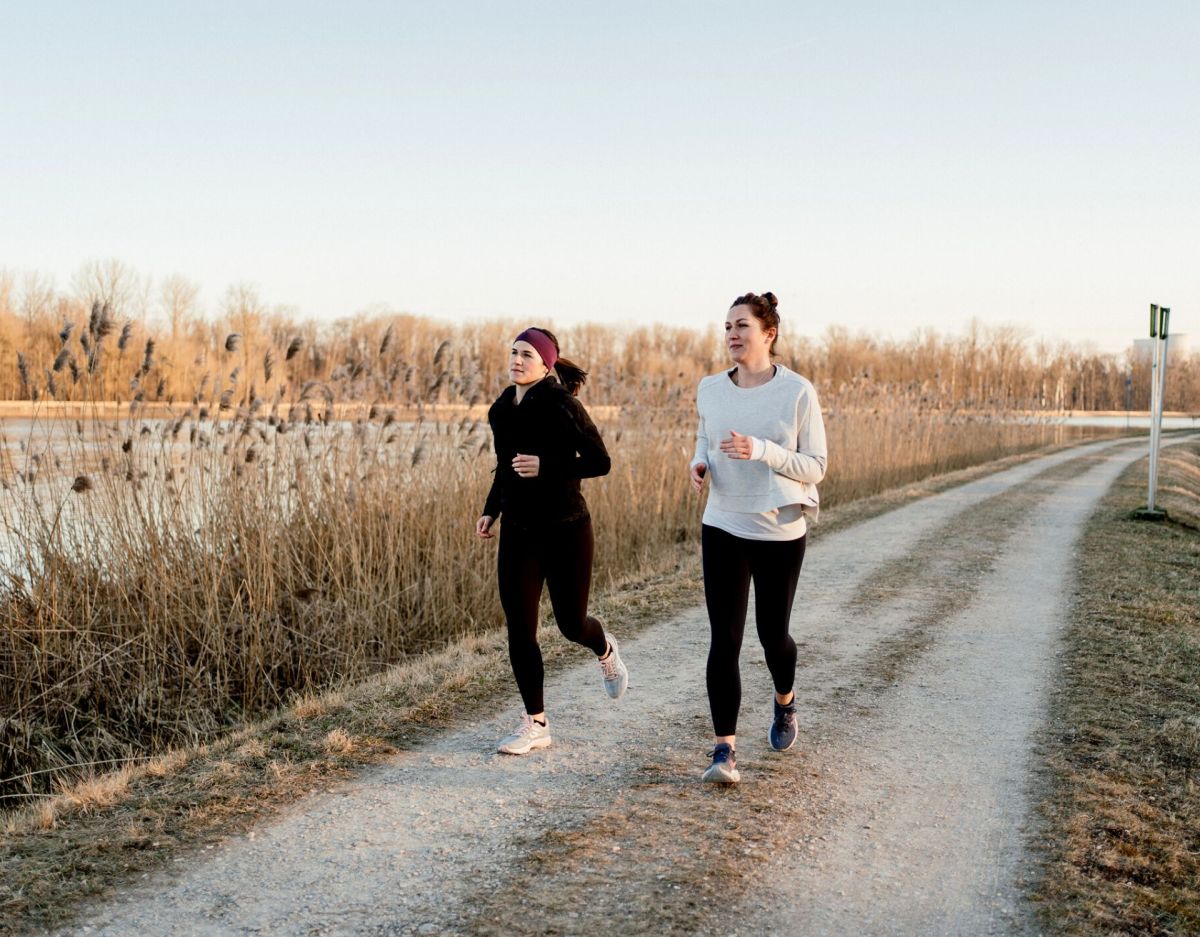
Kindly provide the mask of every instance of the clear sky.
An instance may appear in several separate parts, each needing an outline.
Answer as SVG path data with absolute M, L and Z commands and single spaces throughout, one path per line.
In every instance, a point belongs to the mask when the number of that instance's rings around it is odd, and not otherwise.
M 115 3 L 7 3 L 0 60 L 0 268 L 51 273 L 62 288 L 85 261 L 114 257 L 155 278 L 178 272 L 199 283 L 210 309 L 231 283 L 256 283 L 264 299 L 318 319 L 347 315 L 374 305 L 448 318 L 499 315 L 553 321 L 719 322 L 735 294 L 770 289 L 780 296 L 785 328 L 816 336 L 832 323 L 902 338 L 919 327 L 958 332 L 973 317 L 1116 351 L 1144 330 L 1148 302 L 1170 303 L 1175 330 L 1200 332 L 1200 6 L 1188 2 L 874 3 L 328 3 Z

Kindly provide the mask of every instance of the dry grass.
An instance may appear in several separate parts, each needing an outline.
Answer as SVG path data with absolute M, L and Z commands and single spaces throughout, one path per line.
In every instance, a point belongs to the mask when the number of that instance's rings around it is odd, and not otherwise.
M 1145 505 L 1145 461 L 1128 469 L 1091 520 L 1082 542 L 1079 589 L 1064 662 L 1061 694 L 1057 696 L 1046 746 L 1053 791 L 1045 806 L 1047 866 L 1040 890 L 1047 928 L 1056 933 L 1079 935 L 1174 935 L 1200 933 L 1200 645 L 1200 444 L 1165 449 L 1160 472 L 1161 500 L 1174 522 L 1156 524 L 1132 520 L 1131 511 Z
M 171 751 L 130 769 L 123 796 L 103 811 L 79 812 L 68 797 L 50 795 L 9 814 L 0 851 L 1 932 L 20 932 L 69 919 L 80 899 L 130 881 L 169 862 L 172 856 L 248 830 L 272 812 L 314 790 L 322 789 L 356 768 L 420 743 L 430 732 L 451 724 L 468 694 L 477 703 L 512 695 L 503 635 L 495 630 L 452 642 L 441 649 L 410 658 L 363 681 L 342 684 L 324 693 L 313 688 L 270 716 L 191 748 Z M 662 573 L 648 577 L 635 569 L 598 597 L 594 610 L 601 618 L 621 622 L 622 633 L 637 631 L 678 606 L 702 601 L 696 549 L 686 541 L 667 548 L 657 560 Z M 995 463 L 916 483 L 824 514 L 815 536 L 1030 457 L 1018 454 Z M 579 654 L 545 625 L 543 646 L 549 670 L 578 658 Z M 349 751 L 328 742 L 343 737 L 354 741 Z M 714 888 L 720 868 L 712 868 Z
M 357 768 L 421 743 L 433 731 L 452 726 L 466 696 L 481 704 L 512 692 L 503 634 L 464 637 L 443 649 L 416 657 L 354 685 L 316 695 L 190 751 L 177 751 L 121 772 L 121 792 L 103 812 L 82 806 L 80 795 L 55 794 L 8 814 L 0 847 L 0 934 L 23 933 L 69 920 L 81 900 L 132 880 L 169 862 L 172 856 L 246 831 L 278 809 L 315 790 L 325 789 Z M 671 550 L 674 566 L 661 576 L 622 583 L 628 587 L 596 602 L 595 612 L 604 619 L 621 621 L 622 633 L 633 633 L 658 620 L 669 609 L 700 600 L 698 561 L 688 545 Z M 561 639 L 549 623 L 541 632 L 548 671 L 578 659 L 579 650 Z M 132 840 L 125 831 L 139 831 Z
M 429 322 L 361 340 L 328 383 L 297 383 L 295 345 L 312 349 L 312 340 L 281 330 L 252 332 L 245 319 L 237 334 L 213 339 L 208 372 L 177 407 L 165 402 L 151 415 L 140 400 L 121 421 L 74 419 L 57 410 L 31 421 L 0 461 L 5 536 L 0 568 L 0 799 L 16 804 L 106 766 L 215 738 L 238 724 L 373 674 L 465 635 L 488 633 L 502 623 L 493 574 L 494 547 L 472 536 L 493 465 L 488 431 L 473 410 L 496 386 L 489 363 L 510 330 L 496 322 L 434 344 Z M 596 591 L 601 597 L 673 568 L 678 546 L 694 542 L 701 510 L 684 477 L 694 435 L 693 385 L 685 372 L 664 372 L 667 364 L 712 370 L 712 341 L 683 331 L 616 348 L 612 331 L 582 327 L 569 347 L 595 366 L 587 402 L 608 401 L 602 425 L 615 459 L 611 475 L 586 483 L 598 533 Z M 933 475 L 1061 441 L 1063 426 L 1010 420 L 1004 409 L 964 405 L 939 385 L 891 386 L 859 376 L 825 395 L 834 465 L 822 491 L 829 506 Z M 67 331 L 56 357 L 77 355 L 74 398 L 100 405 L 107 390 L 125 386 L 140 394 L 167 374 L 154 346 L 135 356 L 119 347 L 110 311 L 96 305 L 85 325 Z M 432 408 L 459 402 L 452 418 Z
M 260 319 L 243 307 L 232 343 L 221 327 L 133 353 L 105 338 L 104 312 L 68 338 L 29 349 L 25 380 L 38 384 L 35 417 L 0 459 L 9 549 L 0 564 L 0 796 L 16 808 L 5 817 L 0 904 L 4 925 L 17 929 L 61 918 L 81 896 L 156 868 L 169 853 L 246 829 L 272 809 L 424 737 L 466 692 L 483 696 L 509 684 L 493 578 L 494 546 L 477 542 L 470 531 L 489 479 L 488 435 L 478 408 L 495 392 L 508 326 L 500 322 L 453 329 L 420 320 L 362 321 L 328 337 Z M 564 336 L 564 346 L 596 369 L 587 395 L 614 453 L 614 472 L 586 485 L 598 530 L 597 609 L 629 626 L 697 593 L 694 543 L 701 506 L 689 494 L 683 467 L 692 449 L 694 381 L 721 365 L 710 336 L 678 329 L 630 335 L 584 327 Z M 899 372 L 837 376 L 854 364 L 834 343 L 822 350 L 795 349 L 788 363 L 817 379 L 828 413 L 833 469 L 823 491 L 827 506 L 844 503 L 924 478 L 1064 440 L 1061 426 L 1007 422 L 1009 402 L 988 403 L 988 383 L 962 369 L 906 384 Z M 113 421 L 102 410 L 121 394 L 142 399 Z M 561 641 L 549 641 L 548 663 L 570 653 Z M 48 405 L 68 399 L 88 416 Z
M 123 798 L 127 791 L 133 769 L 127 766 L 119 770 L 107 772 L 65 788 L 61 796 L 63 803 L 73 812 L 82 814 L 112 806 Z
M 354 741 L 344 728 L 339 726 L 331 730 L 325 737 L 323 741 L 324 750 L 330 754 L 348 754 L 355 748 Z

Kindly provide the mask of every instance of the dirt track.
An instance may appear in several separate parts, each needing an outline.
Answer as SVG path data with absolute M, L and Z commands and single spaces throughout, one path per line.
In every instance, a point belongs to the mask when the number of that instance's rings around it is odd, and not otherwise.
M 1037 932 L 1023 892 L 1035 781 L 1032 741 L 1054 680 L 1057 638 L 1072 594 L 1072 544 L 1096 500 L 1145 445 L 1105 442 L 1040 459 L 907 506 L 811 543 L 792 627 L 800 649 L 801 740 L 791 753 L 770 753 L 765 736 L 772 692 L 751 625 L 743 656 L 744 703 L 738 745 L 743 784 L 728 790 L 698 784 L 710 731 L 704 687 L 707 621 L 702 609 L 689 609 L 622 644 L 632 679 L 627 697 L 615 704 L 604 698 L 596 665 L 588 660 L 549 679 L 546 695 L 555 747 L 521 759 L 492 754 L 492 747 L 519 715 L 518 704 L 476 714 L 466 726 L 326 794 L 310 799 L 278 823 L 218 848 L 170 881 L 151 882 L 100 909 L 72 934 L 368 934 L 451 933 L 972 934 Z

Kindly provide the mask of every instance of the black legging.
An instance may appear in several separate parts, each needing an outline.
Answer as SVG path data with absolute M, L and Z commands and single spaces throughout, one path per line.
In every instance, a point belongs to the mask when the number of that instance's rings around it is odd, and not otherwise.
M 594 544 L 590 518 L 533 529 L 515 525 L 501 526 L 497 566 L 500 597 L 507 623 L 510 660 L 527 714 L 543 713 L 543 662 L 537 639 L 538 607 L 544 581 L 548 587 L 557 626 L 566 638 L 589 648 L 598 656 L 607 650 L 607 642 L 601 623 L 587 614 Z
M 741 698 L 739 657 L 744 633 L 750 582 L 754 582 L 757 631 L 777 693 L 786 694 L 793 689 L 797 652 L 788 630 L 794 596 L 805 550 L 806 536 L 790 541 L 760 541 L 738 537 L 708 525 L 702 525 L 702 557 L 705 592 L 711 630 L 711 642 L 706 677 L 715 736 L 735 735 Z

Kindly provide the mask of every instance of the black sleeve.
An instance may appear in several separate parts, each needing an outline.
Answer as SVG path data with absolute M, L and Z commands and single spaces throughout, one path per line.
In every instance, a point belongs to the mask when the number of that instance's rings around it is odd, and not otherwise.
M 501 509 L 501 472 L 499 462 L 499 444 L 496 438 L 496 428 L 489 411 L 489 426 L 493 435 L 493 447 L 497 457 L 496 467 L 493 471 L 493 478 L 481 516 L 489 516 L 494 519 L 499 518 Z
M 480 516 L 489 516 L 496 520 L 500 515 L 501 495 L 500 491 L 501 485 L 499 466 L 493 471 L 493 480 L 482 511 Z
M 583 406 L 575 397 L 564 393 L 556 410 L 556 431 L 561 434 L 561 454 L 545 460 L 540 473 L 548 477 L 567 479 L 578 479 L 602 476 L 608 474 L 611 468 L 611 460 L 599 431 Z

